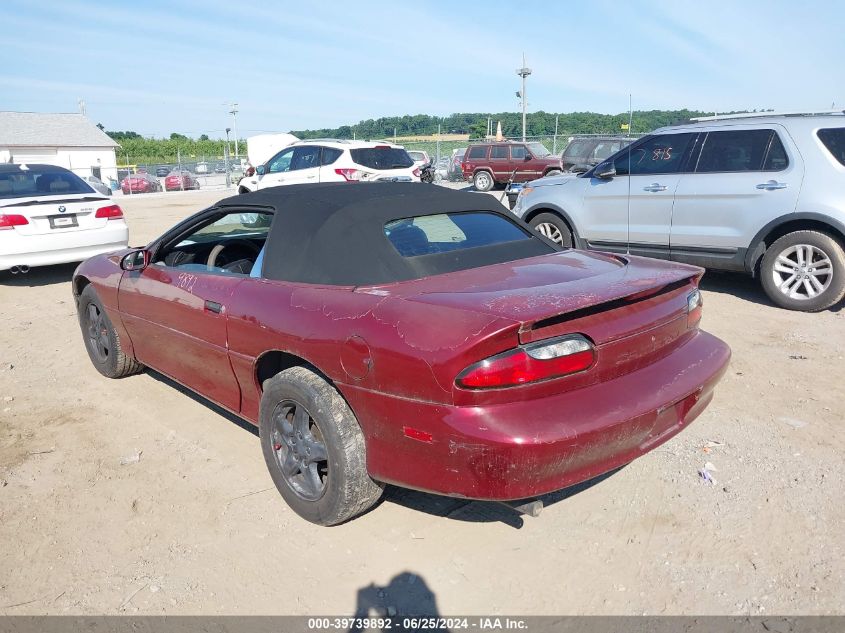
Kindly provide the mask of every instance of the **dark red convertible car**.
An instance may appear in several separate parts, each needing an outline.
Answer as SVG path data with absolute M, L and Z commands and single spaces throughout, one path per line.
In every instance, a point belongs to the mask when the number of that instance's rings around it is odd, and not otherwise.
M 729 347 L 701 329 L 700 269 L 656 260 L 563 249 L 530 230 L 490 196 L 406 183 L 334 184 L 283 186 L 226 199 L 180 223 L 146 247 L 91 258 L 77 268 L 72 283 L 85 343 L 94 366 L 114 379 L 151 367 L 258 426 L 263 454 L 278 489 L 291 507 L 305 519 L 325 526 L 345 521 L 374 505 L 386 483 L 452 496 L 493 500 L 522 500 L 567 487 L 624 465 L 671 438 L 703 411 L 729 361 Z

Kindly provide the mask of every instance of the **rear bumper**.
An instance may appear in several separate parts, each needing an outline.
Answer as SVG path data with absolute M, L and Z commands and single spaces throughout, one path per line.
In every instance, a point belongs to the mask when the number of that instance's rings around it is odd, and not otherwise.
M 611 381 L 541 399 L 482 407 L 460 407 L 402 399 L 345 385 L 341 387 L 362 426 L 367 442 L 368 471 L 377 480 L 440 494 L 478 499 L 507 500 L 528 498 L 565 488 L 622 466 L 670 439 L 696 418 L 711 401 L 714 388 L 728 365 L 731 351 L 726 344 L 711 335 L 702 331 L 668 356 L 644 368 Z M 406 426 L 432 434 L 431 443 L 405 437 L 402 427 Z
M 122 221 L 112 221 L 102 228 L 61 233 L 24 236 L 10 230 L 0 235 L 0 271 L 23 265 L 33 267 L 83 261 L 93 256 L 125 248 L 128 244 L 128 226 Z

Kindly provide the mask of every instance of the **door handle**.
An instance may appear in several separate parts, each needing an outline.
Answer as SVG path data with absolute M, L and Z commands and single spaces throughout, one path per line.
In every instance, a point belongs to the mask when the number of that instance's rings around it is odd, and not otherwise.
M 219 314 L 223 311 L 223 307 L 220 303 L 209 300 L 205 300 L 205 309 L 211 312 Z
M 312 179 L 316 178 L 316 175 L 310 175 L 305 177 L 307 178 L 305 179 Z
M 755 185 L 758 190 L 772 190 L 783 189 L 787 188 L 787 183 L 783 183 L 773 180 L 769 180 L 769 181 Z
M 652 184 L 644 187 L 643 190 L 650 192 L 659 192 L 667 190 L 667 186 L 656 183 Z

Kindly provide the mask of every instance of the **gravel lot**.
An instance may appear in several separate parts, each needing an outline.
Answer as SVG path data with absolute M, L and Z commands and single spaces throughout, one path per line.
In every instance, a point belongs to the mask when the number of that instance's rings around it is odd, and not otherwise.
M 845 322 L 841 306 L 819 314 L 790 313 L 770 306 L 754 281 L 739 275 L 706 275 L 704 328 L 726 340 L 734 350 L 733 362 L 709 409 L 687 430 L 656 451 L 592 485 L 556 495 L 538 519 L 522 518 L 495 504 L 467 502 L 393 489 L 371 513 L 340 527 L 319 529 L 294 516 L 272 487 L 254 430 L 152 372 L 113 382 L 102 377 L 92 368 L 82 344 L 69 283 L 74 264 L 34 270 L 27 276 L 0 275 L 0 614 L 338 614 L 395 609 L 398 613 L 485 614 L 845 614 L 845 498 L 842 471 L 845 440 L 842 376 Z M 179 220 L 223 196 L 223 191 L 122 197 L 134 244 L 143 244 Z M 712 485 L 698 476 L 707 461 L 714 465 Z

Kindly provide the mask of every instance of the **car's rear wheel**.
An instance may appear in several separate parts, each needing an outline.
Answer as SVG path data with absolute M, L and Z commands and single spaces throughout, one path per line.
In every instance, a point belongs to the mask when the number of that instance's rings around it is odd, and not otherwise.
M 140 372 L 144 367 L 130 356 L 126 355 L 122 349 L 120 339 L 111 322 L 93 286 L 89 284 L 81 293 L 78 304 L 78 316 L 87 351 L 93 365 L 102 374 L 110 378 L 119 378 Z
M 491 190 L 494 186 L 495 182 L 491 174 L 486 171 L 478 171 L 473 178 L 473 185 L 477 191 L 486 192 Z
M 550 240 L 566 248 L 571 248 L 573 245 L 573 236 L 571 231 L 563 219 L 552 213 L 540 213 L 530 221 L 530 226 L 539 233 Z
M 845 253 L 840 243 L 827 234 L 809 230 L 792 232 L 776 240 L 767 250 L 762 260 L 760 270 L 761 282 L 765 292 L 775 304 L 788 309 L 813 312 L 826 309 L 840 301 L 845 294 Z
M 275 485 L 289 506 L 304 519 L 323 526 L 338 524 L 357 516 L 371 507 L 382 495 L 382 486 L 371 479 L 366 468 L 366 449 L 363 435 L 353 412 L 333 386 L 311 369 L 304 367 L 292 367 L 265 381 L 260 410 L 259 430 L 263 455 Z

